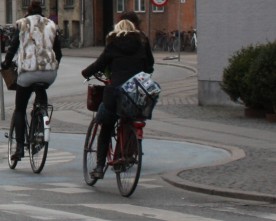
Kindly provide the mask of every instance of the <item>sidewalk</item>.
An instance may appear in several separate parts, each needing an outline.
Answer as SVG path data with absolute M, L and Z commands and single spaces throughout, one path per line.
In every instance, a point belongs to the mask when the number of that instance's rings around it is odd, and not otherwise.
M 174 57 L 178 53 L 154 52 L 156 64 L 179 66 L 183 69 L 183 79 L 176 82 L 172 80 L 161 84 L 162 88 L 162 97 L 159 102 L 154 113 L 154 119 L 147 122 L 147 126 L 145 130 L 145 136 L 153 138 L 156 137 L 171 140 L 178 140 L 207 145 L 228 150 L 232 155 L 232 161 L 224 162 L 218 162 L 211 167 L 203 168 L 191 168 L 188 170 L 176 171 L 169 174 L 162 174 L 163 179 L 176 186 L 186 189 L 205 193 L 237 198 L 252 200 L 257 200 L 271 202 L 276 202 L 276 177 L 275 173 L 276 169 L 276 149 L 275 145 L 276 141 L 276 124 L 270 123 L 263 119 L 250 119 L 243 117 L 243 107 L 201 107 L 197 105 L 197 67 L 196 54 L 190 53 L 181 53 L 180 61 Z M 82 114 L 87 114 L 85 109 L 70 101 L 79 99 L 77 94 L 75 98 L 70 97 L 68 100 L 55 100 L 56 107 L 55 116 L 60 112 L 60 114 L 70 114 L 70 108 L 77 106 L 75 112 Z M 103 47 L 90 47 L 92 48 L 72 49 L 63 49 L 63 56 L 97 57 L 102 51 Z M 87 123 L 81 124 L 61 121 L 53 125 L 53 130 L 60 130 L 58 132 L 81 133 L 86 131 Z M 68 102 L 66 111 L 63 107 L 56 106 L 60 103 L 64 103 Z M 9 127 L 6 121 L 1 123 L 1 128 Z

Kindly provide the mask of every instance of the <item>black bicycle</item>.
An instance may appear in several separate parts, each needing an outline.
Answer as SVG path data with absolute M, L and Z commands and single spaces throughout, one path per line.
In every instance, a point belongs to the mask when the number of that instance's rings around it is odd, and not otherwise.
M 34 101 L 32 112 L 31 110 L 31 117 L 25 116 L 26 121 L 25 134 L 24 153 L 24 157 L 29 156 L 31 167 L 34 173 L 40 173 L 44 167 L 46 161 L 50 136 L 50 123 L 53 111 L 53 105 L 48 105 L 46 106 Z M 16 143 L 15 120 L 15 114 L 13 114 L 10 126 L 9 133 L 4 135 L 8 138 L 8 163 L 10 168 L 13 169 L 17 166 L 18 160 L 11 160 L 11 156 L 15 153 L 16 149 Z M 41 88 L 46 89 L 49 85 L 45 83 L 36 83 L 32 85 L 34 91 L 41 89 Z

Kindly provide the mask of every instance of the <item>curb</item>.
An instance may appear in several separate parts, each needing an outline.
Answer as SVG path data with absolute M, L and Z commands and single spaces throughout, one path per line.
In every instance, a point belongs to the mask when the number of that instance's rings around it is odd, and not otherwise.
M 276 195 L 262 194 L 257 192 L 245 191 L 236 190 L 224 188 L 216 187 L 208 185 L 200 184 L 188 181 L 184 179 L 179 177 L 179 174 L 184 171 L 182 170 L 177 172 L 173 172 L 161 175 L 161 178 L 165 181 L 176 187 L 184 189 L 190 191 L 207 194 L 212 195 L 227 197 L 231 198 L 248 200 L 259 201 L 267 202 L 275 204 L 276 202 Z
M 276 195 L 263 194 L 258 192 L 250 191 L 244 191 L 227 188 L 219 187 L 203 184 L 201 184 L 189 181 L 182 177 L 180 177 L 180 174 L 191 169 L 200 168 L 203 167 L 194 167 L 194 168 L 166 173 L 161 175 L 161 178 L 168 183 L 176 187 L 186 190 L 194 192 L 225 197 L 245 200 L 249 200 L 266 202 L 276 204 Z M 203 142 L 194 142 L 197 143 L 204 144 L 210 146 L 226 150 L 231 153 L 232 158 L 223 162 L 215 162 L 212 166 L 224 165 L 230 162 L 238 160 L 246 157 L 244 151 L 240 148 L 229 146 L 220 145 Z M 191 140 L 187 142 L 192 142 Z
M 197 74 L 197 72 L 196 68 L 194 68 L 191 66 L 183 64 L 170 63 L 160 62 L 155 62 L 155 64 L 162 65 L 173 66 L 177 67 L 184 68 L 193 72 L 196 74 Z

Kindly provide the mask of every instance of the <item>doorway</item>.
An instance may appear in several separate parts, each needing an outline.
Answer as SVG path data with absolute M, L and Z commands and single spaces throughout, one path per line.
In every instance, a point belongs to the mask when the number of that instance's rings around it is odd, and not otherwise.
M 103 0 L 103 42 L 105 42 L 105 38 L 108 33 L 113 30 L 113 1 L 109 0 Z

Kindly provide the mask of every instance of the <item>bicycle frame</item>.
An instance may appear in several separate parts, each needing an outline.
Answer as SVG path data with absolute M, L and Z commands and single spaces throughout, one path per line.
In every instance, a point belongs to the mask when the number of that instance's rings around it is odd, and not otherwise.
M 30 130 L 33 130 L 32 125 L 34 117 L 34 114 L 38 111 L 40 111 L 42 113 L 44 126 L 44 140 L 45 142 L 49 142 L 50 138 L 50 123 L 53 111 L 53 105 L 47 105 L 47 111 L 46 108 L 40 106 L 40 104 L 34 104 L 31 113 L 31 118 L 29 121 L 26 113 L 25 119 L 26 127 L 25 126 L 26 131 L 25 132 L 27 145 L 28 147 L 33 140 L 33 135 L 32 137 L 33 132 Z M 50 113 L 49 117 L 47 113 L 48 112 Z
M 145 127 L 146 123 L 146 122 L 142 120 L 132 121 L 128 120 L 130 119 L 126 119 L 120 118 L 122 119 L 119 119 L 116 126 L 115 127 L 115 132 L 116 132 L 113 138 L 114 138 L 115 142 L 115 147 L 111 140 L 108 153 L 107 156 L 107 165 L 111 165 L 112 166 L 114 165 L 125 161 L 124 154 L 124 148 L 123 144 L 125 143 L 121 142 L 127 139 L 124 136 L 124 130 L 128 129 L 127 128 L 126 125 L 129 124 L 135 129 L 136 133 L 137 139 L 142 140 L 143 138 L 143 128 Z M 116 157 L 120 152 L 121 154 L 121 158 L 117 159 Z M 120 142 L 117 141 L 122 141 Z

